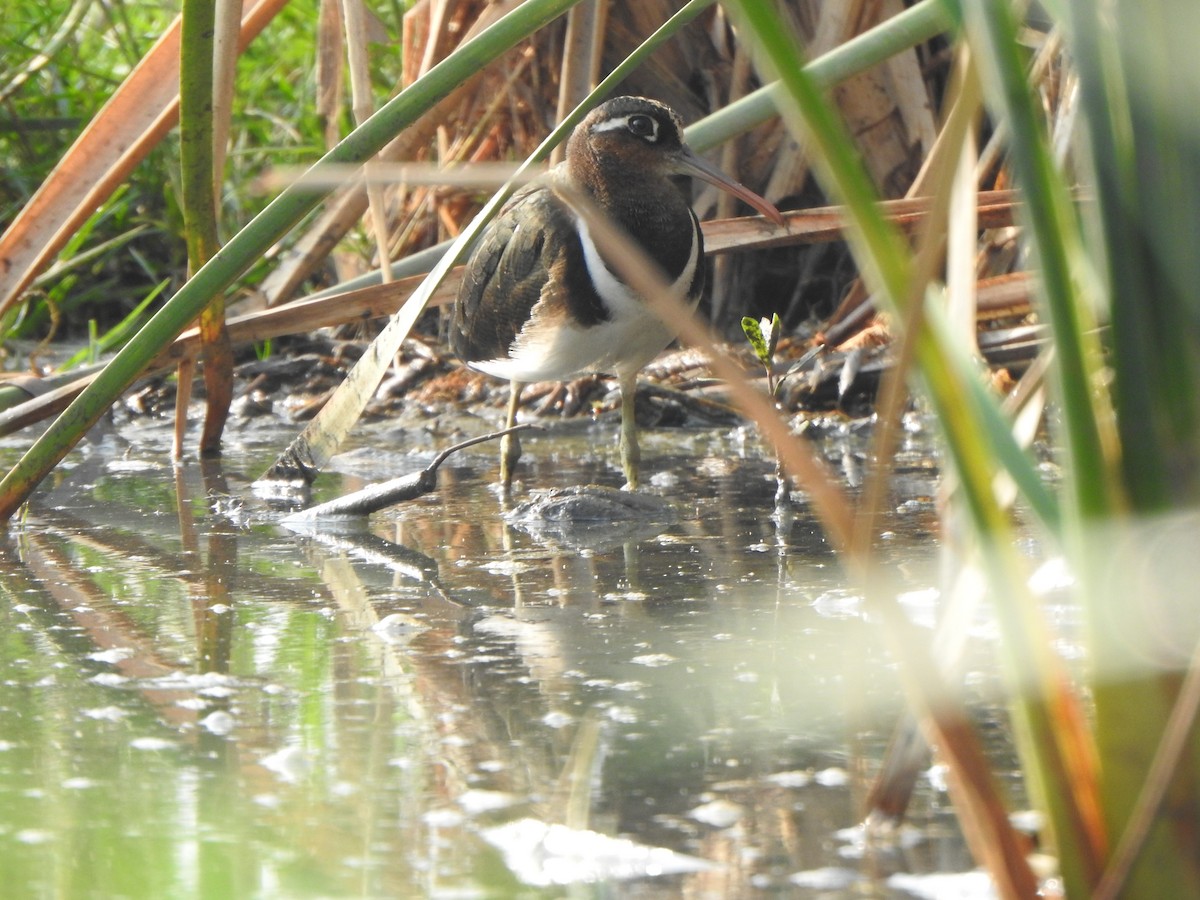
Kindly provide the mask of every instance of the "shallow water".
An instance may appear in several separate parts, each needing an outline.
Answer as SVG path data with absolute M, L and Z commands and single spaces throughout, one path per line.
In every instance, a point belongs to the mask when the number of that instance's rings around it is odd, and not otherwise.
M 279 428 L 232 434 L 222 464 L 170 466 L 166 425 L 141 422 L 88 443 L 38 494 L 32 513 L 0 542 L 0 860 L 9 896 L 199 897 L 604 896 L 989 896 L 959 836 L 936 770 L 922 778 L 906 825 L 888 839 L 867 842 L 858 828 L 865 792 L 903 705 L 894 664 L 800 497 L 795 520 L 782 527 L 773 518 L 773 468 L 745 432 L 660 430 L 645 435 L 643 458 L 649 489 L 670 499 L 678 520 L 664 530 L 604 536 L 581 545 L 511 527 L 492 488 L 495 447 L 472 447 L 443 466 L 436 494 L 374 515 L 364 528 L 306 535 L 289 532 L 249 488 L 293 433 Z M 930 453 L 920 429 L 909 433 L 880 555 L 913 617 L 927 624 L 936 605 Z M 526 439 L 522 489 L 620 482 L 613 427 L 571 425 Z M 316 501 L 423 467 L 450 438 L 424 433 L 412 453 L 395 449 L 414 436 L 393 426 L 365 427 L 317 484 Z M 852 427 L 833 427 L 817 446 L 853 488 L 868 437 Z M 977 660 L 967 677 L 998 760 L 1007 752 L 989 675 Z M 11 464 L 19 442 L 0 446 L 0 463 Z

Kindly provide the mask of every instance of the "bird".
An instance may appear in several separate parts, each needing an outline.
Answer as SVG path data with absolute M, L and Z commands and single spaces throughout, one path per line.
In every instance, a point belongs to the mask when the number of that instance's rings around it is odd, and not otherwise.
M 705 283 L 703 238 L 697 218 L 674 176 L 694 176 L 727 190 L 782 227 L 784 220 L 776 207 L 694 153 L 685 142 L 681 117 L 667 105 L 646 97 L 620 96 L 598 105 L 571 131 L 563 161 L 515 193 L 486 228 L 468 258 L 451 317 L 449 338 L 452 351 L 470 368 L 510 382 L 507 427 L 514 425 L 522 383 L 563 380 L 590 372 L 616 375 L 621 399 L 620 449 L 626 489 L 638 489 L 640 454 L 634 408 L 637 375 L 642 368 L 670 344 L 675 335 L 607 262 L 569 198 L 578 191 L 659 264 L 672 292 L 694 309 Z M 521 450 L 516 434 L 508 434 L 501 444 L 500 483 L 508 490 Z

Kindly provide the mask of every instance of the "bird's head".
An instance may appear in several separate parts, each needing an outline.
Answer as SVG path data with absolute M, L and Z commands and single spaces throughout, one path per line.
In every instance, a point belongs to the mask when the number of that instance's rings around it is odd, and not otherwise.
M 622 96 L 610 100 L 597 107 L 574 129 L 568 144 L 566 157 L 571 175 L 582 183 L 594 184 L 598 179 L 626 179 L 633 181 L 682 175 L 700 178 L 742 199 L 776 224 L 783 225 L 783 219 L 774 205 L 729 177 L 692 151 L 685 143 L 682 120 L 671 108 L 659 102 L 643 97 Z

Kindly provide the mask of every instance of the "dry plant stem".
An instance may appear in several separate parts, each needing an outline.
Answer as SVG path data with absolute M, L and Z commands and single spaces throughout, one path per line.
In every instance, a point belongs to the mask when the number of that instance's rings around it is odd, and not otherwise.
M 220 208 L 220 191 L 227 153 L 231 124 L 237 60 L 240 54 L 239 37 L 241 20 L 243 12 L 243 0 L 224 0 L 217 3 L 215 20 L 213 86 L 213 155 L 214 195 Z
M 362 0 L 341 0 L 344 21 L 352 96 L 352 110 L 355 123 L 359 126 L 372 115 L 374 110 L 371 94 L 366 13 Z M 368 162 L 363 167 L 363 173 L 366 183 L 371 226 L 379 261 L 379 269 L 384 282 L 391 281 L 391 270 L 388 249 L 388 228 L 386 212 L 385 194 L 382 186 L 371 179 L 373 163 Z
M 366 188 L 360 177 L 355 177 L 345 189 L 326 205 L 325 210 L 296 243 L 284 261 L 266 277 L 261 288 L 268 306 L 275 306 L 288 300 L 305 280 L 319 267 L 339 241 L 358 223 L 368 207 Z M 485 67 L 478 74 L 464 82 L 422 115 L 376 155 L 379 162 L 390 162 L 414 158 L 419 149 L 434 138 L 439 124 L 449 118 L 472 92 L 489 67 Z M 522 56 L 510 72 L 508 88 L 527 68 L 531 59 Z M 476 125 L 472 138 L 477 139 L 490 119 L 485 114 Z M 497 105 L 509 94 L 500 90 L 492 102 Z
M 178 387 L 173 417 L 172 461 L 177 465 L 183 462 L 185 451 L 186 435 L 189 423 L 189 413 L 192 390 L 192 380 L 195 375 L 195 357 L 190 357 L 185 361 L 181 361 L 176 371 L 176 379 Z M 186 378 L 187 388 L 183 387 Z
M 980 153 L 976 165 L 976 180 L 978 184 L 999 166 L 1004 155 L 1008 139 L 1008 122 L 1004 118 L 995 123 L 995 128 L 987 143 Z M 1031 90 L 1040 85 L 1048 75 L 1052 63 L 1059 57 L 1062 41 L 1062 29 L 1055 26 L 1039 49 L 1030 67 L 1029 80 Z
M 929 159 L 935 163 L 927 166 L 920 181 L 931 183 L 934 202 L 920 232 L 916 260 L 906 305 L 909 310 L 900 332 L 894 366 L 885 374 L 877 406 L 877 429 L 872 448 L 872 466 L 858 513 L 850 559 L 863 561 L 864 574 L 868 570 L 879 517 L 890 482 L 890 468 L 907 391 L 907 381 L 915 360 L 916 336 L 924 325 L 924 303 L 920 300 L 943 257 L 943 238 L 948 219 L 948 195 L 955 167 L 952 159 L 946 159 L 974 113 L 956 101 Z M 891 817 L 899 816 L 911 793 L 912 759 L 917 758 L 910 741 L 899 735 L 889 744 L 888 758 L 892 765 L 885 764 L 871 790 L 869 804 Z M 937 735 L 939 748 L 956 758 L 956 765 L 977 765 L 982 753 L 970 728 L 949 727 L 948 722 L 928 722 L 936 713 L 931 703 L 923 727 Z M 884 614 L 896 619 L 904 616 L 890 596 L 879 590 L 868 594 L 873 608 L 884 609 Z M 979 800 L 991 814 L 994 834 L 1006 830 L 994 821 L 1005 814 L 997 799 L 980 795 Z M 966 715 L 956 702 L 940 712 L 954 723 L 966 723 Z M 908 646 L 896 648 L 902 659 L 920 671 L 924 664 Z M 1018 852 L 1016 836 L 1006 835 L 1004 854 Z M 980 831 L 978 820 L 990 818 L 986 815 L 963 816 Z M 954 736 L 971 744 L 966 747 L 947 747 Z M 906 716 L 897 728 L 912 728 L 912 722 Z M 930 682 L 919 687 L 920 692 L 938 688 Z M 907 759 L 895 758 L 902 753 Z
M 609 0 L 583 0 L 568 12 L 557 108 L 556 121 L 561 121 L 594 89 L 599 77 Z M 551 165 L 561 161 L 566 148 L 560 144 L 553 152 L 550 159 Z
M 768 227 L 760 220 L 737 218 L 703 222 L 706 253 L 715 254 L 731 250 L 833 241 L 843 239 L 844 216 L 840 206 L 812 208 L 785 213 L 788 231 Z M 271 306 L 287 298 L 311 271 L 313 266 L 361 216 L 367 205 L 362 184 L 358 183 L 339 198 L 300 241 L 286 260 L 264 282 L 262 290 Z M 1018 197 L 1014 191 L 980 192 L 977 198 L 977 213 L 982 227 L 999 227 L 1013 223 Z M 903 199 L 883 202 L 880 207 L 891 220 L 904 229 L 913 229 L 928 211 L 927 198 Z M 399 169 L 378 162 L 372 169 L 386 179 L 391 172 L 403 173 L 404 178 L 432 183 L 453 177 L 433 165 L 403 164 Z M 317 186 L 329 184 L 322 177 L 310 174 L 303 177 Z M 474 186 L 483 180 L 468 175 L 463 181 Z M 366 277 L 351 282 L 357 287 L 377 278 Z M 393 144 L 380 157 L 393 157 Z M 319 292 L 318 297 L 334 293 L 337 288 Z M 333 165 L 322 169 L 337 170 Z
M 211 236 L 212 252 L 219 250 L 219 238 L 215 227 L 219 224 L 220 197 L 231 122 L 236 65 L 240 53 L 239 36 L 243 7 L 242 0 L 216 0 L 213 46 L 211 129 L 212 133 L 211 166 L 214 232 Z M 218 454 L 233 395 L 233 352 L 227 326 L 225 297 L 218 297 L 200 317 L 199 327 L 207 342 L 204 357 L 204 376 L 206 388 L 206 414 L 199 445 L 201 456 Z M 182 456 L 182 434 L 177 431 L 175 449 L 177 461 Z M 186 401 L 182 421 L 186 421 Z
M 727 303 L 733 289 L 734 268 L 726 258 L 720 257 L 712 263 L 712 285 L 710 293 L 711 321 L 720 322 L 725 320 Z M 727 102 L 732 102 L 744 96 L 750 74 L 751 64 L 750 53 L 738 43 L 735 48 Z M 726 172 L 739 172 L 739 140 L 730 140 L 723 147 L 719 166 Z M 724 191 L 717 191 L 716 215 L 720 219 L 732 217 L 736 209 L 736 198 Z M 774 201 L 774 197 L 767 193 L 767 199 Z
M 946 166 L 946 153 L 957 152 L 963 139 L 965 125 L 948 118 L 946 126 L 939 131 L 930 151 L 905 195 L 905 200 L 928 200 L 930 195 L 939 196 L 938 191 L 930 189 L 931 174 Z M 874 302 L 868 295 L 860 277 L 830 318 L 829 328 L 850 319 L 859 322 L 867 321 L 867 315 L 855 315 L 861 311 L 874 311 Z M 981 208 L 983 192 L 977 192 L 976 214 L 981 224 L 992 218 Z M 957 111 L 959 115 L 964 114 L 958 108 L 958 99 L 951 107 L 951 116 Z M 1014 203 L 1019 201 L 1019 196 L 1014 192 L 1004 192 L 1011 195 Z M 948 183 L 944 177 L 939 176 L 937 180 L 948 187 Z M 960 86 L 963 77 L 960 69 L 958 73 Z M 976 96 L 973 106 L 977 108 L 979 100 Z M 974 116 L 974 109 L 969 113 Z
M 740 249 L 760 249 L 804 243 L 816 243 L 843 239 L 846 221 L 844 208 L 839 205 L 783 212 L 787 230 L 776 228 L 758 218 L 711 221 L 704 223 L 706 253 L 714 253 L 729 249 L 732 242 Z M 1016 211 L 1020 204 L 1019 195 L 1014 191 L 990 191 L 978 193 L 977 214 L 981 228 L 999 227 L 1013 222 Z M 902 230 L 913 231 L 929 213 L 931 202 L 929 197 L 913 197 L 896 200 L 881 201 L 878 206 L 882 214 Z
M 176 411 L 174 420 L 172 454 L 172 459 L 177 464 L 183 460 L 185 447 L 186 430 L 188 422 L 187 411 L 190 405 L 195 369 L 195 356 L 187 356 L 179 361 L 177 369 L 177 386 L 175 402 Z
M 851 203 L 856 213 L 852 244 L 866 281 L 877 286 L 897 308 L 907 299 L 915 281 L 907 248 L 896 232 L 878 215 L 877 199 L 844 128 L 798 62 L 795 47 L 770 6 L 743 2 L 739 7 L 747 24 L 754 29 L 761 51 L 779 70 L 792 102 L 781 110 L 794 130 L 810 135 L 824 166 L 829 185 Z M 962 753 L 955 758 L 954 777 L 961 780 L 961 815 L 973 854 L 987 864 L 1002 896 L 1029 897 L 1037 891 L 1036 880 L 1030 872 L 977 742 L 968 737 L 946 748 L 947 754 Z M 988 459 L 980 450 L 979 434 L 965 427 L 975 416 L 952 419 L 956 411 L 949 405 L 962 402 L 965 389 L 941 354 L 940 337 L 924 328 L 915 333 L 916 349 L 936 405 L 942 407 L 952 452 L 970 480 L 966 497 L 982 530 L 1004 533 L 1003 520 L 985 492 L 978 490 Z M 964 720 L 932 659 L 928 648 L 900 637 L 911 633 L 911 626 L 895 601 L 878 604 L 882 613 L 887 614 L 903 664 L 900 668 L 913 704 L 927 716 L 927 726 L 943 731 L 941 738 L 954 738 L 964 731 Z M 852 558 L 847 561 L 863 584 L 870 585 L 864 559 Z M 997 573 L 1008 560 L 1002 552 L 989 560 Z

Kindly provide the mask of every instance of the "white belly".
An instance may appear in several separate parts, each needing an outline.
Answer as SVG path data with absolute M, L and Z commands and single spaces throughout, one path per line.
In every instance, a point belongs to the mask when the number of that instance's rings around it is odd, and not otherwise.
M 580 220 L 577 225 L 589 273 L 609 314 L 606 321 L 585 328 L 565 320 L 549 321 L 535 308 L 534 315 L 513 344 L 506 358 L 475 362 L 472 367 L 495 377 L 526 382 L 566 379 L 587 372 L 627 374 L 638 371 L 663 350 L 677 336 L 646 305 L 644 301 L 613 275 L 604 264 L 584 223 Z M 686 300 L 699 260 L 699 242 L 694 236 L 688 264 L 670 288 L 670 293 L 680 301 Z

